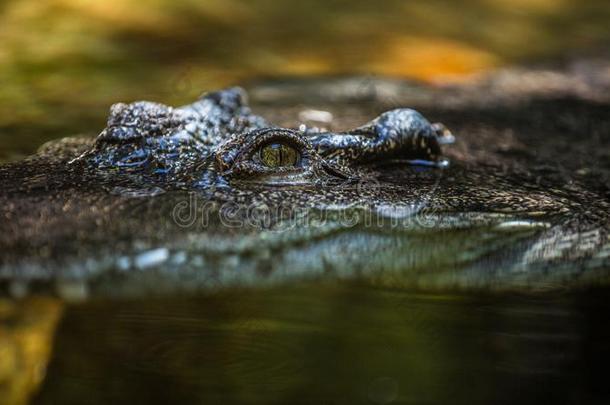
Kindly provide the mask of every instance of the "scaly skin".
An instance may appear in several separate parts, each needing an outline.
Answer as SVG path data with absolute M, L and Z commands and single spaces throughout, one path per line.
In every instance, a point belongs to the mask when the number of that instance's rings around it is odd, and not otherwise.
M 606 282 L 609 205 L 600 182 L 572 171 L 566 176 L 536 157 L 552 151 L 568 168 L 575 155 L 565 158 L 563 140 L 550 117 L 576 118 L 583 113 L 551 101 L 548 113 L 540 106 L 511 114 L 511 104 L 498 104 L 514 136 L 501 129 L 502 121 L 490 112 L 466 105 L 455 111 L 426 109 L 450 122 L 459 135 L 455 146 L 445 151 L 453 163 L 445 169 L 439 147 L 453 138 L 441 124 L 431 124 L 415 111 L 392 106 L 370 123 L 357 127 L 356 120 L 342 120 L 340 108 L 329 106 L 339 118 L 329 124 L 336 128 L 358 127 L 350 131 L 275 127 L 251 112 L 240 89 L 211 93 L 189 106 L 174 108 L 146 102 L 114 105 L 107 128 L 94 140 L 71 138 L 44 146 L 35 157 L 0 168 L 2 217 L 0 282 L 9 292 L 57 286 L 57 292 L 74 291 L 71 282 L 92 293 L 130 295 L 271 283 L 306 277 L 370 277 L 380 283 L 400 280 L 400 285 L 433 288 L 525 288 L 572 287 Z M 301 156 L 295 165 L 269 167 L 261 161 L 260 149 L 267 144 L 287 144 Z M 283 125 L 297 114 L 284 104 L 256 108 Z M 595 106 L 585 105 L 585 119 L 591 131 L 605 128 L 606 122 Z M 537 115 L 547 127 L 531 125 Z M 355 116 L 375 116 L 361 108 Z M 596 150 L 581 142 L 584 152 Z M 545 147 L 532 143 L 539 139 Z
M 351 131 L 333 133 L 310 130 L 300 131 L 275 127 L 262 118 L 253 114 L 247 105 L 245 92 L 238 87 L 206 94 L 193 104 L 177 108 L 149 102 L 136 102 L 128 105 L 116 104 L 112 106 L 107 126 L 98 137 L 94 147 L 82 156 L 94 170 L 114 170 L 117 176 L 145 176 L 148 182 L 168 188 L 185 187 L 191 189 L 206 188 L 235 179 L 287 184 L 310 183 L 336 178 L 359 178 L 354 166 L 393 158 L 410 159 L 417 163 L 442 164 L 440 143 L 451 141 L 453 135 L 441 124 L 431 124 L 419 113 L 410 109 L 397 109 L 384 113 L 373 121 Z M 267 167 L 256 160 L 256 154 L 262 146 L 269 143 L 286 144 L 295 149 L 300 158 L 298 164 L 288 167 Z

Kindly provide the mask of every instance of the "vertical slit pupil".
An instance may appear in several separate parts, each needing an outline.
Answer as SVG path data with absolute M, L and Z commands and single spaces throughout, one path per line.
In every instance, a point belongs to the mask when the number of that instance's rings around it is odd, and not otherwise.
M 261 153 L 261 159 L 265 165 L 272 167 L 295 166 L 297 162 L 297 153 L 293 148 L 283 144 L 277 143 L 272 143 L 262 148 Z

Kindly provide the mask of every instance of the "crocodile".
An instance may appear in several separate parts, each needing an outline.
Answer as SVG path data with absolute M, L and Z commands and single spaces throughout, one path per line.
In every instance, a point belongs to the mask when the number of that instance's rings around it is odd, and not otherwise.
M 94 147 L 77 159 L 88 160 L 94 170 L 113 170 L 117 177 L 144 177 L 149 185 L 156 184 L 165 188 L 208 189 L 237 180 L 279 185 L 314 184 L 333 179 L 356 179 L 367 175 L 356 172 L 364 163 L 399 158 L 415 165 L 442 166 L 448 164 L 441 156 L 440 144 L 453 142 L 454 137 L 442 123 L 431 124 L 415 110 L 404 108 L 388 111 L 366 124 L 352 130 L 337 133 L 323 132 L 316 128 L 304 128 L 300 131 L 274 126 L 261 117 L 253 114 L 247 104 L 245 91 L 239 87 L 204 94 L 197 102 L 177 108 L 151 102 L 119 103 L 111 107 L 107 126 L 96 139 Z
M 118 103 L 111 107 L 107 125 L 95 139 L 73 137 L 43 145 L 37 154 L 25 160 L 0 166 L 2 223 L 0 277 L 3 290 L 16 296 L 32 291 L 54 291 L 67 298 L 75 294 L 134 295 L 286 282 L 293 279 L 361 278 L 378 283 L 423 288 L 547 288 L 589 285 L 607 280 L 609 211 L 607 174 L 594 166 L 580 167 L 586 154 L 598 156 L 607 138 L 585 139 L 575 146 L 573 139 L 586 120 L 588 135 L 603 133 L 608 127 L 604 103 L 576 99 L 530 98 L 518 101 L 498 95 L 479 106 L 452 89 L 434 90 L 387 82 L 402 90 L 404 97 L 389 103 L 374 99 L 358 104 L 345 100 L 342 106 L 321 97 L 317 104 L 332 112 L 333 119 L 295 123 L 299 102 L 278 105 L 264 98 L 265 86 L 252 89 L 262 115 L 253 113 L 244 90 L 235 88 L 208 93 L 192 104 L 176 108 L 153 102 Z M 409 100 L 458 129 L 455 136 L 442 124 L 429 122 L 420 112 L 404 107 Z M 355 121 L 373 112 L 378 116 L 364 125 Z M 316 87 L 306 83 L 298 87 L 304 94 Z M 352 81 L 332 85 L 353 88 Z M 285 83 L 275 87 L 277 98 Z

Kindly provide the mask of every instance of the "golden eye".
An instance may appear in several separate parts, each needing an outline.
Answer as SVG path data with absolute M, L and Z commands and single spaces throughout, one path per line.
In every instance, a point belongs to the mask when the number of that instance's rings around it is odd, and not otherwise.
M 266 166 L 271 168 L 284 167 L 293 167 L 297 165 L 299 156 L 297 151 L 290 146 L 280 143 L 271 143 L 262 147 L 260 151 L 260 161 Z

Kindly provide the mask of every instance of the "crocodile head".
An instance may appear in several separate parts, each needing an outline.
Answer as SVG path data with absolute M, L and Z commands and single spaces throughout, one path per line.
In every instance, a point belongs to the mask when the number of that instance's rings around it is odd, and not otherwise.
M 448 168 L 440 148 L 454 138 L 442 124 L 432 124 L 414 110 L 403 108 L 388 111 L 360 127 L 354 118 L 367 116 L 367 106 L 357 106 L 350 122 L 348 106 L 324 104 L 337 116 L 328 126 L 356 127 L 343 132 L 300 126 L 296 129 L 274 125 L 249 110 L 243 90 L 231 89 L 207 94 L 193 104 L 176 108 L 149 102 L 113 105 L 107 126 L 96 139 L 68 139 L 45 146 L 29 160 L 0 167 L 2 215 L 5 220 L 0 246 L 7 253 L 0 267 L 0 281 L 28 283 L 39 280 L 81 282 L 100 291 L 146 292 L 146 286 L 193 289 L 245 283 L 255 284 L 326 274 L 384 277 L 393 274 L 405 285 L 506 287 L 568 282 L 577 269 L 606 266 L 608 202 L 576 173 L 573 182 L 532 156 L 550 150 L 569 150 L 555 138 L 557 127 L 550 127 L 538 138 L 553 141 L 538 150 L 529 125 L 513 129 L 520 142 L 499 126 L 492 131 L 479 124 L 482 118 L 510 113 L 507 103 L 482 111 L 469 104 L 458 110 L 435 111 L 460 131 L 459 143 L 446 151 L 453 163 Z M 258 107 L 274 120 L 290 123 L 294 107 L 274 103 Z M 600 128 L 607 128 L 604 114 L 587 116 Z M 562 115 L 577 117 L 580 110 L 561 108 Z M 536 119 L 529 111 L 517 114 L 521 118 Z M 549 272 L 565 265 L 575 270 Z M 549 127 L 555 109 L 543 121 Z M 452 100 L 443 93 L 437 100 Z M 566 154 L 554 153 L 567 162 Z
M 245 92 L 238 87 L 207 94 L 193 104 L 177 108 L 150 102 L 112 105 L 107 126 L 98 137 L 94 146 L 85 156 L 94 170 L 109 171 L 118 176 L 144 178 L 149 182 L 168 188 L 185 188 L 194 189 L 248 183 L 276 185 L 307 185 L 361 178 L 371 163 L 395 158 L 417 165 L 440 166 L 447 164 L 441 156 L 440 144 L 451 140 L 453 135 L 441 124 L 431 124 L 418 112 L 408 109 L 398 109 L 387 112 L 368 123 L 350 131 L 334 133 L 312 128 L 288 129 L 274 126 L 261 117 L 253 114 L 247 105 Z

